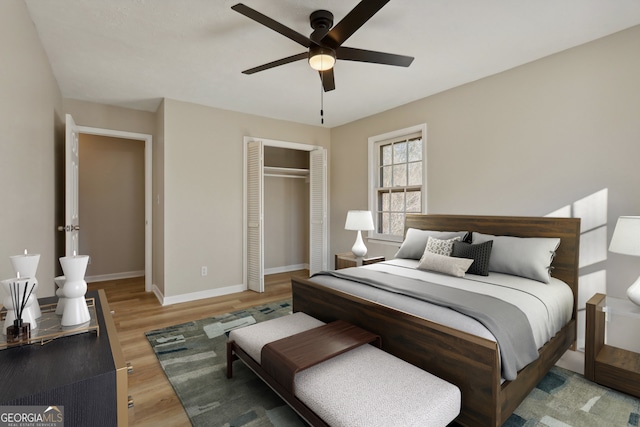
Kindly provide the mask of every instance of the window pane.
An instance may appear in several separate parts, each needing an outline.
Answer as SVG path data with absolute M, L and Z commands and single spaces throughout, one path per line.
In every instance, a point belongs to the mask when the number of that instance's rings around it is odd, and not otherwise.
M 394 235 L 402 236 L 404 231 L 404 214 L 398 213 L 393 213 L 395 214 L 391 214 L 391 228 L 390 232 L 393 236 Z
M 407 213 L 421 213 L 426 199 L 423 179 L 426 172 L 426 163 L 427 155 L 424 151 L 426 144 L 423 140 L 424 135 L 415 127 L 405 129 L 407 133 L 395 132 L 390 136 L 382 136 L 369 138 L 370 147 L 378 154 L 371 159 L 370 170 L 378 174 L 369 180 L 369 190 L 375 193 L 371 208 L 375 210 L 376 234 L 382 239 L 397 241 L 404 235 L 404 224 Z
M 386 166 L 382 168 L 382 177 L 381 184 L 382 182 L 382 187 L 391 187 L 393 184 L 392 170 L 392 166 Z
M 386 213 L 382 213 L 381 218 L 382 216 L 380 231 L 383 234 L 389 234 L 390 232 L 390 226 L 389 224 L 390 214 Z
M 381 153 L 382 165 L 388 165 L 392 164 L 392 147 L 389 143 L 389 145 L 385 145 L 381 146 Z
M 413 212 L 417 213 L 421 212 L 421 191 L 408 191 L 406 194 L 406 212 Z
M 408 152 L 409 150 L 408 160 L 409 162 L 422 160 L 422 141 L 423 140 L 419 139 L 417 140 L 413 140 L 409 141 L 409 147 Z
M 405 208 L 405 193 L 403 192 L 394 192 L 392 193 L 391 194 L 391 209 L 389 209 L 393 212 L 403 212 Z
M 407 167 L 406 163 L 401 165 L 393 165 L 393 187 L 403 186 L 407 186 Z
M 409 163 L 408 166 L 409 173 L 408 180 L 408 186 L 421 185 L 422 183 L 422 162 L 418 162 L 416 163 Z
M 390 194 L 387 192 L 381 192 L 380 195 L 381 202 L 380 205 L 380 210 L 385 211 L 390 211 Z
M 401 143 L 397 143 L 393 145 L 393 162 L 394 164 L 401 163 L 406 163 L 407 161 L 407 145 L 406 141 Z

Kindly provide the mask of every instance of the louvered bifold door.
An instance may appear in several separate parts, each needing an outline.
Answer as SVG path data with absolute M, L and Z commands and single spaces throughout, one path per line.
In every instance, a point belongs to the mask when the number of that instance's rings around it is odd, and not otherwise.
M 264 292 L 264 266 L 263 243 L 264 239 L 263 226 L 263 145 L 261 141 L 252 141 L 247 144 L 247 280 L 249 289 L 258 292 Z
M 327 260 L 327 204 L 326 165 L 326 149 L 317 149 L 310 152 L 310 242 L 309 269 L 311 274 L 328 269 Z

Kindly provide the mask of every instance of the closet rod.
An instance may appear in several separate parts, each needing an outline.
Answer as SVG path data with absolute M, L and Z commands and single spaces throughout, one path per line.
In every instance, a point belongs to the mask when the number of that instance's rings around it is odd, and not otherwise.
M 266 173 L 265 172 L 264 177 L 272 177 L 289 178 L 293 178 L 304 179 L 308 177 L 304 176 L 295 175 L 277 174 L 268 174 Z

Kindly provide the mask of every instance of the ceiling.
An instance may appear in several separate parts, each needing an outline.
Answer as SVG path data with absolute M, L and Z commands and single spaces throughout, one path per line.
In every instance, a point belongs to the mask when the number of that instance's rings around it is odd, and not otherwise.
M 24 0 L 49 59 L 63 97 L 155 112 L 162 98 L 166 98 L 274 118 L 320 126 L 320 107 L 324 101 L 324 127 L 334 127 L 491 75 L 639 24 L 640 20 L 640 0 L 392 0 L 345 42 L 344 46 L 415 56 L 414 62 L 407 68 L 339 60 L 334 69 L 336 89 L 323 95 L 318 74 L 303 60 L 251 75 L 241 74 L 242 70 L 306 51 L 302 46 L 230 9 L 238 0 Z M 246 5 L 307 36 L 311 33 L 308 16 L 315 10 L 326 9 L 334 14 L 337 24 L 360 0 L 242 0 Z

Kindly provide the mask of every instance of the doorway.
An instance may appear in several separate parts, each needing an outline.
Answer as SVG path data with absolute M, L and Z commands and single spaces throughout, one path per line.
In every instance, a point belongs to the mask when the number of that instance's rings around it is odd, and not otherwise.
M 144 276 L 144 255 L 145 251 L 144 226 L 144 141 L 85 134 L 79 134 L 79 216 L 82 221 L 82 230 L 79 234 L 79 253 L 91 255 L 85 276 L 86 282 L 100 282 Z
M 145 292 L 151 292 L 152 288 L 152 189 L 152 136 L 147 134 L 119 131 L 115 130 L 82 126 L 77 126 L 69 115 L 67 115 L 67 128 L 71 122 L 72 129 L 67 129 L 67 155 L 72 145 L 69 140 L 75 137 L 81 137 L 83 134 L 137 141 L 143 141 L 144 145 L 144 266 L 145 288 Z M 78 194 L 78 188 L 70 188 L 68 182 L 65 188 L 65 198 L 69 199 L 69 194 Z M 76 178 L 74 186 L 79 186 Z

